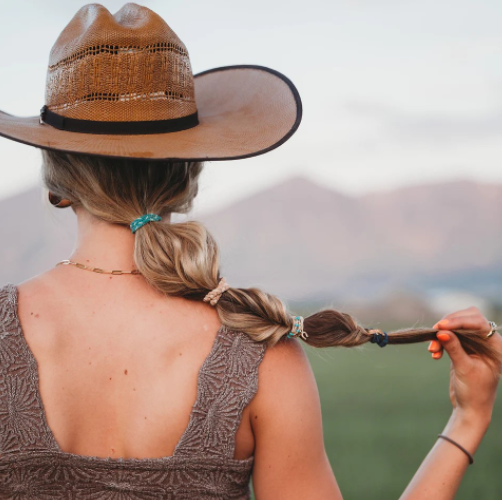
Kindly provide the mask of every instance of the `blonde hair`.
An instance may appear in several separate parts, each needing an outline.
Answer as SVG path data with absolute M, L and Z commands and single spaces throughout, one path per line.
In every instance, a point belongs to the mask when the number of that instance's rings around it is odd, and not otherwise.
M 110 158 L 43 150 L 42 174 L 45 186 L 57 196 L 71 200 L 74 207 L 81 206 L 96 218 L 110 223 L 128 226 L 133 220 L 147 213 L 154 213 L 163 217 L 172 213 L 188 213 L 198 190 L 198 180 L 204 164 L 197 162 L 175 162 Z M 162 221 L 146 225 L 135 233 L 134 260 L 137 268 L 150 284 L 164 294 L 200 301 L 220 283 L 218 246 L 209 232 L 201 223 L 194 221 L 175 223 Z M 280 299 L 256 288 L 238 288 L 230 287 L 220 298 L 215 306 L 222 324 L 232 330 L 245 332 L 255 340 L 273 345 L 292 331 L 294 319 Z M 316 347 L 342 346 L 349 347 L 359 346 L 371 341 L 374 334 L 361 326 L 349 315 L 330 309 L 318 312 L 304 319 L 304 327 L 308 334 L 307 344 Z M 500 370 L 498 354 L 478 333 L 457 333 L 466 352 L 485 356 L 497 374 Z M 435 329 L 411 329 L 394 332 L 388 336 L 388 344 L 405 344 L 436 339 Z

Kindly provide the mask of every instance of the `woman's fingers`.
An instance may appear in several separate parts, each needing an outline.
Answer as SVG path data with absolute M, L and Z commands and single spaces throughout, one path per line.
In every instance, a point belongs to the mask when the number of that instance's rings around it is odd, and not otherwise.
M 439 341 L 437 340 L 432 340 L 429 345 L 428 349 L 431 353 L 435 353 L 441 351 L 442 349 L 442 347 Z
M 483 317 L 479 309 L 475 306 L 452 313 L 445 316 L 437 323 L 432 328 L 439 328 L 438 324 L 445 320 L 451 320 L 461 318 L 468 316 L 476 316 L 481 318 Z
M 441 330 L 447 330 L 451 331 L 460 330 L 466 330 L 490 333 L 491 327 L 487 320 L 480 314 L 466 316 L 454 317 L 438 321 L 437 328 Z
M 429 345 L 428 349 L 432 354 L 432 358 L 435 359 L 439 359 L 441 358 L 443 353 L 443 349 L 439 341 L 437 340 L 432 340 Z
M 442 330 L 438 331 L 436 335 L 442 346 L 447 352 L 456 370 L 467 368 L 471 361 L 469 355 L 465 351 L 462 346 L 457 336 L 451 331 L 446 331 Z
M 444 347 L 455 364 L 467 362 L 469 358 L 458 339 L 452 332 L 474 332 L 481 335 L 488 334 L 491 330 L 491 326 L 487 320 L 475 306 L 470 308 L 455 312 L 446 316 L 433 326 L 438 330 L 437 337 L 440 342 L 439 347 L 432 342 L 429 347 L 429 351 L 433 353 L 432 356 L 435 359 L 441 359 Z

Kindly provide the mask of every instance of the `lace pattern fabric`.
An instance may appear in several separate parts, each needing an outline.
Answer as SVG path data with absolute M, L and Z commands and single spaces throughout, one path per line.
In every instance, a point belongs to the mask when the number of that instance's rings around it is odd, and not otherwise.
M 218 332 L 211 351 L 199 371 L 197 394 L 187 428 L 170 457 L 138 459 L 133 458 L 119 459 L 76 455 L 61 451 L 48 425 L 40 395 L 37 363 L 26 341 L 17 314 L 17 289 L 12 283 L 0 288 L 0 499 L 101 499 L 135 499 L 139 500 L 168 499 L 176 500 L 195 499 L 250 499 L 249 484 L 254 457 L 243 460 L 234 459 L 235 437 L 244 409 L 256 394 L 258 383 L 258 368 L 265 352 L 265 345 L 255 342 L 244 333 L 231 331 L 223 327 Z

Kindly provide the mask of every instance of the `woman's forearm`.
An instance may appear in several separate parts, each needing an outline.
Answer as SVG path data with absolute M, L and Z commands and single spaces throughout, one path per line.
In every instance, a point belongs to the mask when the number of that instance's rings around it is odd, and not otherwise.
M 436 443 L 424 460 L 399 500 L 453 500 L 466 470 L 469 465 L 469 457 L 456 446 L 442 438 L 438 438 Z M 483 417 L 459 415 L 454 411 L 442 433 L 457 442 L 473 455 L 481 442 L 491 421 L 489 417 Z

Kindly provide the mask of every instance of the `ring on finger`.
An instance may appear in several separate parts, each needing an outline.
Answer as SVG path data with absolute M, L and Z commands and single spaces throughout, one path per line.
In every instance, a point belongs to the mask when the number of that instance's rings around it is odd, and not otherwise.
M 496 331 L 498 327 L 497 326 L 495 322 L 491 321 L 489 322 L 491 329 L 491 331 L 487 334 L 485 338 L 488 338 L 492 336 Z

